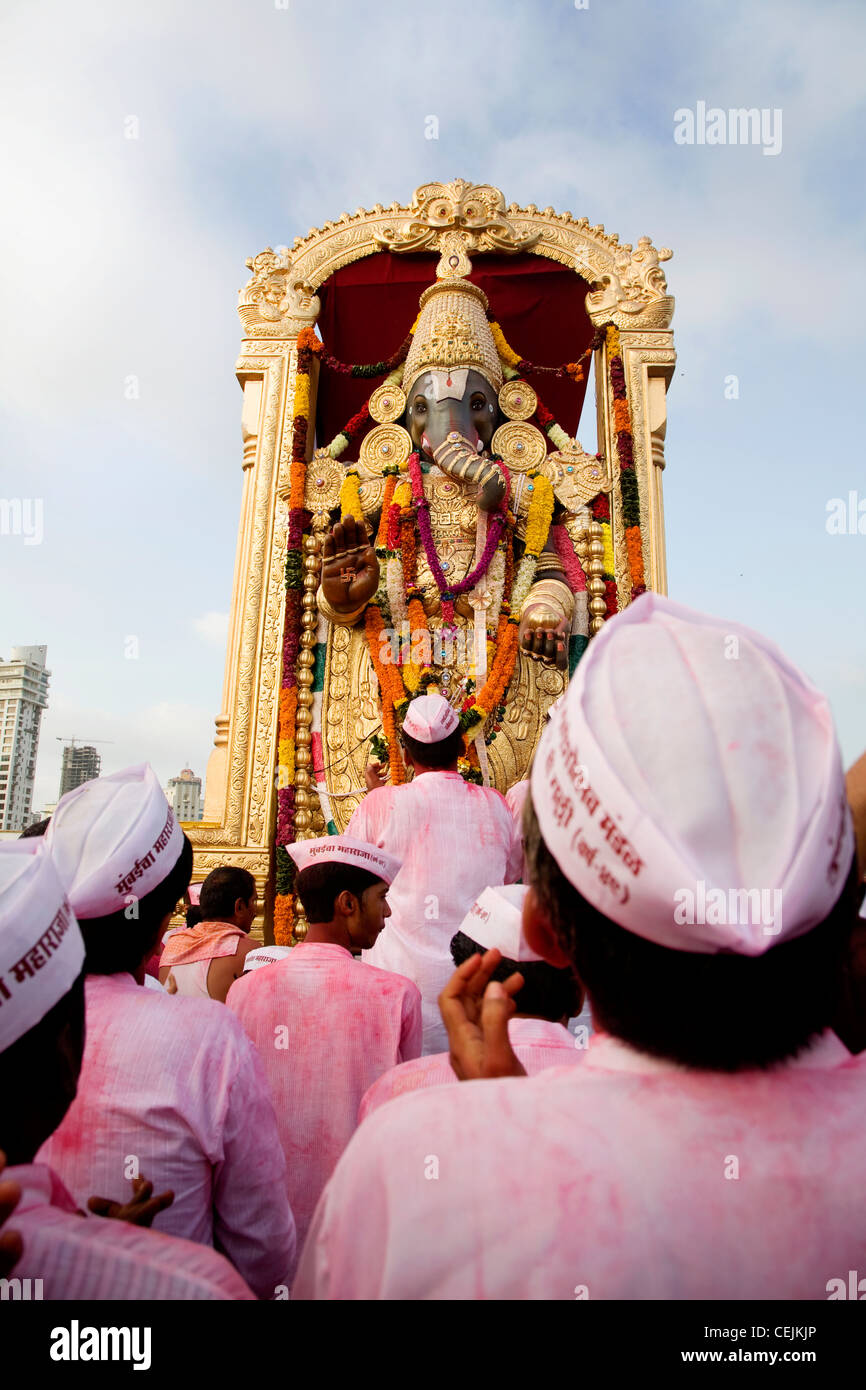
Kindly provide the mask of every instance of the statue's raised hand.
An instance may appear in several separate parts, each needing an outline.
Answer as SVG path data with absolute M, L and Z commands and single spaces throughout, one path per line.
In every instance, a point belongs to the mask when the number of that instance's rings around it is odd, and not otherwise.
M 379 564 L 364 524 L 350 517 L 334 525 L 324 540 L 321 582 L 324 598 L 337 612 L 350 613 L 371 600 L 375 594 L 379 584 Z

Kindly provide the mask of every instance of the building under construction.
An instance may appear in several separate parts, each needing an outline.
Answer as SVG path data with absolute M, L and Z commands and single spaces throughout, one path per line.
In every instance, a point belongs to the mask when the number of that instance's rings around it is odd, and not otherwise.
M 65 746 L 63 750 L 61 782 L 59 797 L 88 781 L 100 777 L 101 757 L 94 746 L 83 744 L 78 745 L 73 741 Z

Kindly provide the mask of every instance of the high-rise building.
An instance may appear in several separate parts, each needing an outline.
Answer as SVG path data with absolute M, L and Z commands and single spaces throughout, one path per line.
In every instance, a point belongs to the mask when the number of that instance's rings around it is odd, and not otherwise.
M 185 768 L 174 778 L 170 779 L 165 789 L 165 794 L 179 821 L 201 821 L 202 814 L 201 778 L 197 777 L 191 769 Z
M 93 746 L 77 743 L 73 740 L 64 746 L 63 753 L 60 792 L 60 797 L 88 781 L 99 777 L 101 769 L 101 756 Z
M 0 660 L 0 830 L 21 831 L 35 819 L 31 812 L 31 807 L 42 710 L 47 707 L 50 672 L 45 669 L 47 646 L 13 647 L 10 661 Z

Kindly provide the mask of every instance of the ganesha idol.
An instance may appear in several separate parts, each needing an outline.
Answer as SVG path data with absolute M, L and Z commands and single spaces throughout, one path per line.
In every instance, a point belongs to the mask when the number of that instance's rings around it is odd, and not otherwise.
M 398 732 L 410 700 L 433 689 L 446 696 L 458 712 L 465 739 L 464 776 L 504 791 L 525 776 L 550 706 L 563 692 L 576 662 L 606 612 L 601 581 L 603 545 L 586 504 L 610 488 L 607 467 L 554 425 L 545 433 L 529 420 L 543 418 L 535 389 L 516 371 L 517 355 L 506 342 L 481 289 L 465 277 L 472 268 L 464 252 L 441 257 L 435 282 L 423 291 L 407 354 L 368 400 L 375 426 L 361 442 L 357 462 L 340 464 L 338 507 L 317 503 L 316 487 L 335 492 L 335 449 L 319 448 L 308 465 L 306 487 L 321 556 L 318 645 L 325 655 L 321 698 L 314 712 L 314 775 L 324 820 L 332 830 L 344 828 L 364 788 L 364 762 L 373 752 L 391 783 L 405 780 Z

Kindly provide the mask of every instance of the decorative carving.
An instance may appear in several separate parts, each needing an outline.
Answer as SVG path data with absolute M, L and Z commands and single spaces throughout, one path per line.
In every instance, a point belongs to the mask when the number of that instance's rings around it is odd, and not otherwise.
M 655 249 L 648 237 L 640 237 L 635 251 L 626 246 L 617 249 L 614 258 L 614 269 L 601 277 L 597 287 L 587 295 L 587 311 L 596 326 L 611 320 L 620 328 L 627 328 L 639 322 L 642 327 L 667 328 L 673 316 L 674 300 L 666 294 L 666 279 L 659 262 L 672 258 L 672 251 L 667 248 Z
M 406 396 L 402 389 L 395 385 L 388 385 L 384 384 L 375 390 L 369 398 L 368 402 L 370 414 L 373 420 L 381 424 L 388 424 L 396 422 L 403 414 L 406 408 Z
M 245 263 L 252 272 L 251 278 L 239 293 L 238 311 L 245 329 L 262 337 L 296 338 L 303 326 L 315 323 L 320 310 L 320 302 L 312 288 L 293 272 L 292 259 L 285 249 L 275 252 L 269 247 Z
M 450 183 L 430 183 L 415 190 L 407 219 L 385 227 L 375 238 L 380 249 L 411 253 L 432 249 L 440 250 L 443 258 L 478 251 L 515 252 L 532 250 L 538 240 L 538 234 L 519 235 L 506 216 L 505 201 L 501 191 L 490 185 L 474 185 L 458 178 Z M 466 274 L 465 270 L 449 266 L 451 273 Z
M 546 458 L 547 448 L 544 435 L 534 426 L 523 421 L 512 421 L 497 428 L 491 442 L 492 453 L 501 457 L 509 472 L 526 473 L 539 468 Z
M 332 457 L 324 447 L 315 451 L 313 458 L 307 470 L 305 492 L 305 506 L 312 512 L 329 512 L 338 505 L 341 485 L 345 474 L 344 466 Z M 288 501 L 288 479 L 281 489 L 280 495 L 283 500 Z
M 553 485 L 556 498 L 568 513 L 576 512 L 600 492 L 610 492 L 612 484 L 606 461 L 585 453 L 576 439 L 569 448 L 549 454 L 543 464 L 543 470 Z
M 660 263 L 672 255 L 666 247 L 656 251 L 649 238 L 641 237 L 635 247 L 619 243 L 619 236 L 570 213 L 506 203 L 501 191 L 493 187 L 456 180 L 449 184 L 429 184 L 417 189 L 408 207 L 397 203 L 344 215 L 295 240 L 291 252 L 278 254 L 268 249 L 248 263 L 254 275 L 241 294 L 240 313 L 249 338 L 291 337 L 319 314 L 314 292 L 339 268 L 383 249 L 404 252 L 433 249 L 444 255 L 490 251 L 531 251 L 573 269 L 593 287 L 587 297 L 587 311 L 595 324 L 613 321 L 621 328 L 664 329 L 670 324 L 674 308 Z M 466 271 L 447 267 L 458 275 Z
M 411 436 L 403 427 L 395 424 L 384 424 L 378 426 L 367 434 L 362 442 L 359 454 L 359 464 L 371 475 L 381 476 L 383 467 L 402 463 L 408 456 L 412 448 Z
M 499 391 L 499 407 L 508 420 L 520 421 L 527 420 L 536 412 L 538 399 L 535 391 L 528 383 L 522 380 L 513 380 L 505 383 Z

